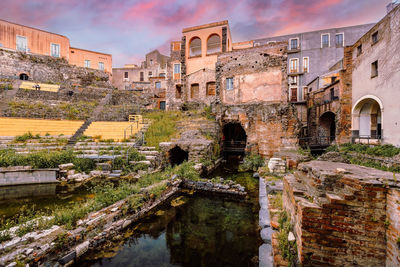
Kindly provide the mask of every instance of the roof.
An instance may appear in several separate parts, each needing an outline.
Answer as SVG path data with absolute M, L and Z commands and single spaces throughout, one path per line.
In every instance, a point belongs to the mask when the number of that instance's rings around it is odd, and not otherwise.
M 211 23 L 206 24 L 202 25 L 196 26 L 185 28 L 182 31 L 182 33 L 184 33 L 197 30 L 204 29 L 208 28 L 221 26 L 226 25 L 228 25 L 228 20 L 223 20 L 225 21 L 222 21 Z
M 80 48 L 70 47 L 70 49 L 73 49 L 85 51 L 99 54 L 104 55 L 113 56 L 110 54 L 105 53 L 89 50 Z
M 1 21 L 12 24 L 23 27 L 29 28 L 35 30 L 56 35 L 69 39 L 69 38 L 63 35 L 51 32 L 36 28 L 20 24 L 12 22 L 6 20 L 0 19 L 0 21 Z

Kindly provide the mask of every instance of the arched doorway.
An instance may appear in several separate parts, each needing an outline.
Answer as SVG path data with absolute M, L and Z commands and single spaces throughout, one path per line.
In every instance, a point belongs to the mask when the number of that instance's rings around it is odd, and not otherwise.
M 369 98 L 365 98 L 357 103 L 353 110 L 353 134 L 355 137 L 364 138 L 381 139 L 382 133 L 382 118 L 381 105 L 375 99 Z
M 19 76 L 19 79 L 22 80 L 28 80 L 29 78 L 29 76 L 27 74 L 23 73 L 22 72 Z
M 319 133 L 320 143 L 328 145 L 332 143 L 335 139 L 336 135 L 336 130 L 335 115 L 334 113 L 329 111 L 330 112 L 327 112 L 323 113 L 319 119 Z
M 225 157 L 229 155 L 230 154 L 242 156 L 244 155 L 246 146 L 247 139 L 247 135 L 240 123 L 229 123 L 224 125 L 223 130 L 223 149 L 224 155 Z
M 170 150 L 169 151 L 169 161 L 172 166 L 181 164 L 185 161 L 188 161 L 188 152 L 182 149 L 178 146 L 176 146 Z

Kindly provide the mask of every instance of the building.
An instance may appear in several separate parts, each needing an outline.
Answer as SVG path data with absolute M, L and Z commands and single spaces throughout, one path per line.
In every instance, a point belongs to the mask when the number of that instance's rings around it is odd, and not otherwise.
M 104 71 L 111 74 L 112 66 L 112 56 L 108 54 L 76 48 L 70 47 L 70 40 L 65 36 L 26 26 L 10 22 L 4 20 L 0 20 L 0 48 L 25 53 L 48 56 L 65 59 L 69 64 L 81 67 L 85 67 Z
M 389 143 L 400 147 L 400 122 L 399 111 L 400 89 L 399 91 L 400 77 L 399 65 L 400 59 L 400 5 L 389 5 L 388 14 L 357 41 L 351 48 L 351 54 L 353 63 L 351 75 L 352 79 L 352 136 L 354 141 Z
M 155 88 L 155 81 L 152 81 L 153 78 L 159 78 L 166 79 L 167 71 L 167 64 L 169 60 L 169 57 L 161 54 L 157 49 L 145 55 L 145 61 L 142 62 L 140 67 L 136 65 L 132 64 L 125 65 L 123 68 L 112 68 L 113 76 L 113 86 L 120 90 L 150 90 L 151 88 Z
M 353 45 L 360 37 L 373 27 L 374 24 L 365 24 L 365 25 L 337 28 L 326 29 L 317 31 L 298 33 L 281 36 L 258 39 L 253 41 L 253 45 L 257 46 L 270 43 L 284 41 L 288 41 L 288 65 L 287 67 L 289 79 L 289 97 L 292 102 L 296 102 L 305 101 L 306 85 L 317 77 L 329 72 L 329 68 L 343 59 L 344 47 Z

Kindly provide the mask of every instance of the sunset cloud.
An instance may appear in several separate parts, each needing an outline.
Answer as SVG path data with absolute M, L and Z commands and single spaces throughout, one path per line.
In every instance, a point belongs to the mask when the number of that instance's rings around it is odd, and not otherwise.
M 2 7 L 0 11 L 0 18 L 10 21 L 62 34 L 68 36 L 73 46 L 110 53 L 114 55 L 114 66 L 119 67 L 126 63 L 140 63 L 140 58 L 144 58 L 144 54 L 156 48 L 167 54 L 170 40 L 180 40 L 182 28 L 228 19 L 229 21 L 233 38 L 235 42 L 290 33 L 376 22 L 385 15 L 385 7 L 389 0 L 223 0 L 98 0 L 2 0 Z

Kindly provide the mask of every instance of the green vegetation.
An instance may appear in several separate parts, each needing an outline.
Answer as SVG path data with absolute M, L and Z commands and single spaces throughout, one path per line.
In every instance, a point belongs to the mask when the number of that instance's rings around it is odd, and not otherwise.
M 277 192 L 277 193 L 273 195 L 273 196 L 270 200 L 271 206 L 275 209 L 280 209 L 280 211 L 283 207 L 282 194 L 282 192 Z
M 8 83 L 9 84 L 0 84 L 0 90 L 12 90 L 13 89 L 12 84 Z
M 252 153 L 253 154 L 246 155 L 244 159 L 242 164 L 239 166 L 239 170 L 242 171 L 257 171 L 259 167 L 265 166 L 264 165 L 265 163 L 263 158 L 258 154 Z
M 26 142 L 27 140 L 36 139 L 40 139 L 40 136 L 41 135 L 37 134 L 35 136 L 30 132 L 28 132 L 20 136 L 15 136 L 14 141 L 15 142 Z
M 13 116 L 23 115 L 23 117 L 40 118 L 59 118 L 71 120 L 83 120 L 88 118 L 98 103 L 94 101 L 82 101 L 71 103 L 67 102 L 63 102 L 59 104 L 55 105 L 49 105 L 48 103 L 39 101 L 38 102 L 20 101 L 10 101 L 8 104 L 9 108 L 6 113 Z
M 279 248 L 281 252 L 284 259 L 288 260 L 289 265 L 287 266 L 296 266 L 297 256 L 297 245 L 295 241 L 292 242 L 288 241 L 288 238 L 289 232 L 293 232 L 293 228 L 288 217 L 287 213 L 283 211 L 283 212 L 280 213 L 279 219 L 278 221 L 280 226 L 280 230 L 278 236 Z
M 151 120 L 152 122 L 145 135 L 145 141 L 148 146 L 155 146 L 158 150 L 159 146 L 159 143 L 162 142 L 170 141 L 171 137 L 172 139 L 176 133 L 176 124 L 182 117 L 182 113 L 175 111 L 157 111 L 146 114 L 144 117 Z
M 167 167 L 164 171 L 146 174 L 137 181 L 121 181 L 118 185 L 108 182 L 101 183 L 95 186 L 92 191 L 95 196 L 94 198 L 78 202 L 72 202 L 68 205 L 64 205 L 59 207 L 54 210 L 49 210 L 45 212 L 37 212 L 34 208 L 30 210 L 25 210 L 15 218 L 0 221 L 0 230 L 6 230 L 17 225 L 21 225 L 17 234 L 21 236 L 36 229 L 44 229 L 55 224 L 60 225 L 64 225 L 69 229 L 75 226 L 78 220 L 84 218 L 88 213 L 99 210 L 125 198 L 129 197 L 128 202 L 130 210 L 135 210 L 148 200 L 149 196 L 156 197 L 160 195 L 166 188 L 166 184 L 161 182 L 172 177 L 173 174 L 177 174 L 178 178 L 199 179 L 199 175 L 195 170 L 192 163 L 187 162 L 175 167 Z M 0 237 L 0 241 L 11 237 L 5 231 Z M 44 216 L 54 216 L 51 220 L 46 220 L 40 219 Z M 147 191 L 143 191 L 143 189 L 150 186 L 153 186 Z M 31 223 L 32 220 L 38 220 L 36 224 Z
M 36 169 L 43 168 L 57 168 L 61 164 L 69 163 L 73 162 L 78 172 L 88 172 L 95 169 L 95 162 L 91 159 L 78 158 L 72 151 L 40 151 L 27 154 L 17 154 L 15 150 L 9 149 L 0 150 L 0 167 L 19 166 L 31 166 Z
M 211 106 L 207 106 L 205 107 L 203 112 L 205 117 L 209 120 L 211 120 L 215 121 L 215 116 L 212 112 Z
M 371 146 L 363 144 L 353 144 L 347 143 L 349 144 L 344 144 L 340 146 L 339 150 L 342 152 L 353 152 L 371 155 L 373 156 L 388 157 L 392 157 L 397 155 L 400 154 L 400 148 L 398 148 L 392 145 L 388 144 L 375 146 Z

